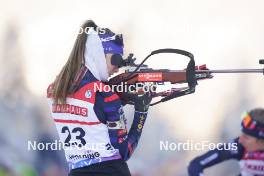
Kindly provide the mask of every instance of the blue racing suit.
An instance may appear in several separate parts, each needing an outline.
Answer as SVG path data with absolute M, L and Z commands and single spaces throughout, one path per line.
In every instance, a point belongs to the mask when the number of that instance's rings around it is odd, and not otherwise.
M 138 143 L 142 132 L 142 128 L 145 122 L 147 116 L 147 112 L 141 112 L 135 111 L 134 116 L 133 122 L 128 133 L 126 125 L 126 120 L 120 98 L 116 94 L 111 91 L 107 92 L 101 91 L 103 92 L 97 92 L 94 110 L 97 116 L 101 122 L 108 125 L 108 131 L 111 143 L 114 148 L 118 149 L 120 154 L 125 161 L 130 158 Z M 93 76 L 88 70 L 88 72 L 82 81 L 81 86 L 86 83 L 90 81 L 95 81 Z M 121 122 L 122 125 L 123 121 L 125 126 L 119 128 L 111 127 L 112 125 L 114 126 L 116 122 Z
M 228 147 L 226 148 L 224 147 L 212 150 L 198 157 L 197 157 L 190 162 L 188 169 L 189 176 L 201 176 L 203 175 L 203 171 L 204 169 L 229 159 L 235 159 L 239 161 L 239 163 L 241 170 L 240 175 L 243 176 L 264 176 L 264 151 L 256 151 L 252 152 L 246 151 L 246 150 L 238 140 L 238 138 L 237 138 L 232 141 L 233 142 L 227 143 L 227 146 L 237 146 L 235 147 Z

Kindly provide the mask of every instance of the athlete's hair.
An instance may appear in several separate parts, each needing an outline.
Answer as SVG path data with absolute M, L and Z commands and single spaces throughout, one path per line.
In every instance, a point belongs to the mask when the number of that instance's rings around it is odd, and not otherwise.
M 77 37 L 75 41 L 74 45 L 66 63 L 63 67 L 59 74 L 56 78 L 54 82 L 53 89 L 53 95 L 54 103 L 59 104 L 64 104 L 66 101 L 66 96 L 73 92 L 70 92 L 70 88 L 73 82 L 73 81 L 81 67 L 82 63 L 84 62 L 84 58 L 85 46 L 87 38 L 87 33 L 86 29 L 93 28 L 97 28 L 97 25 L 91 20 L 86 20 L 81 26 L 81 28 Z
M 252 118 L 252 119 L 257 121 L 263 124 L 264 124 L 264 109 L 262 108 L 256 108 L 251 110 L 250 109 L 249 114 Z

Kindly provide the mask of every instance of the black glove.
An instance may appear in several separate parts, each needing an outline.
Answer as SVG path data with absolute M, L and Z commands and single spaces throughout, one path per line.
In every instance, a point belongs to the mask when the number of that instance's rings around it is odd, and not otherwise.
M 142 95 L 139 95 L 131 93 L 125 93 L 125 97 L 129 102 L 133 102 L 134 106 L 136 111 L 143 112 L 147 112 L 151 101 L 152 99 L 151 93 L 149 92 L 146 93 Z
M 142 95 L 137 96 L 137 98 L 135 100 L 135 110 L 141 112 L 147 112 L 152 99 L 151 93 L 149 92 L 146 93 Z

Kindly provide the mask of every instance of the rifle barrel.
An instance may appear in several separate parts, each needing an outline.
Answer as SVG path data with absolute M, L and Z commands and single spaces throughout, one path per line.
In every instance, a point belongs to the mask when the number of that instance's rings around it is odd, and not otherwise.
M 222 69 L 218 70 L 195 70 L 196 73 L 263 73 L 264 75 L 264 69 Z

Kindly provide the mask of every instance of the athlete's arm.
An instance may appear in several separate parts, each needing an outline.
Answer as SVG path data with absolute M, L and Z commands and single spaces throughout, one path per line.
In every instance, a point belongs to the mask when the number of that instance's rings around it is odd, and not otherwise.
M 126 126 L 126 121 L 122 107 L 121 102 L 119 98 L 115 93 L 109 92 L 98 92 L 96 98 L 95 107 L 94 109 L 97 115 L 101 122 L 106 124 L 108 126 L 108 130 L 111 143 L 115 148 L 119 149 L 121 155 L 124 160 L 128 160 L 131 156 L 137 145 L 139 141 L 142 131 L 147 116 L 147 112 L 135 111 L 133 122 L 128 133 Z
M 200 156 L 193 159 L 190 163 L 188 167 L 188 170 L 189 176 L 201 176 L 203 172 L 204 169 L 219 163 L 223 161 L 231 159 L 235 159 L 240 160 L 243 154 L 243 150 L 244 150 L 243 146 L 238 142 L 238 137 L 231 142 L 226 144 L 226 146 L 219 147 L 219 149 L 215 149 L 208 152 Z M 224 148 L 228 149 L 229 150 L 224 150 Z

